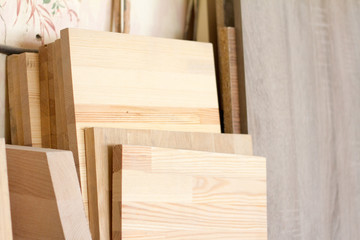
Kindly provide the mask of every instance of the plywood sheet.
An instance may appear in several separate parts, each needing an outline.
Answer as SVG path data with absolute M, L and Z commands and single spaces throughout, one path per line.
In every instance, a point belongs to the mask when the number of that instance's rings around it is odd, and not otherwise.
M 25 147 L 7 145 L 6 149 L 8 169 L 11 212 L 14 238 L 23 239 L 91 239 L 89 227 L 82 203 L 80 188 L 71 151 L 65 151 Z
M 212 48 L 210 44 L 179 40 L 134 36 L 126 34 L 110 33 L 76 29 L 68 29 L 61 32 L 62 77 L 64 81 L 63 86 L 55 89 L 61 91 L 58 95 L 64 94 L 63 106 L 65 110 L 67 133 L 69 148 L 73 153 L 80 178 L 85 203 L 87 196 L 84 133 L 84 127 L 116 127 L 146 129 L 210 132 L 220 132 L 220 125 L 214 65 Z
M 0 138 L 0 207 L 0 239 L 6 239 L 13 240 L 12 227 L 10 208 L 10 200 L 8 180 L 8 175 L 6 158 L 5 145 L 5 140 L 2 138 Z
M 39 68 L 39 58 L 37 53 L 21 53 L 23 54 L 13 55 L 8 58 L 8 71 L 9 97 L 11 125 L 12 139 L 12 144 L 40 147 L 42 146 L 41 131 L 40 100 Z
M 360 45 L 360 9 L 359 2 L 355 0 L 337 1 L 289 1 L 241 0 L 245 71 L 249 132 L 253 136 L 255 153 L 266 157 L 268 161 L 268 217 L 270 239 L 360 239 L 360 187 L 359 183 L 360 169 L 360 95 Z
M 113 163 L 113 182 L 112 233 L 113 239 L 267 239 L 266 208 L 266 160 L 260 157 L 204 152 L 130 145 L 114 146 Z
M 250 135 L 225 134 L 211 133 L 181 132 L 151 130 L 139 130 L 108 128 L 90 128 L 85 130 L 86 142 L 86 148 L 89 197 L 89 218 L 92 235 L 97 239 L 109 239 L 110 235 L 111 217 L 110 218 L 111 208 L 111 179 L 112 157 L 112 147 L 117 144 L 130 144 L 171 148 L 228 153 L 233 153 L 247 155 L 252 155 L 252 144 Z

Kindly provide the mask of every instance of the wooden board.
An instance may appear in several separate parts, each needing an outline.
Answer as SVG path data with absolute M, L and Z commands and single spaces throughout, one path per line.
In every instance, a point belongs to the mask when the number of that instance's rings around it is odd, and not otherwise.
M 248 112 L 249 133 L 253 136 L 255 154 L 266 156 L 268 163 L 268 207 L 269 239 L 360 239 L 360 186 L 359 182 L 360 170 L 360 94 L 360 23 L 359 19 L 360 11 L 359 2 L 354 0 L 340 1 L 289 1 L 241 0 L 246 85 Z
M 220 94 L 222 101 L 223 120 L 224 130 L 225 133 L 241 133 L 240 122 L 240 108 L 239 85 L 237 65 L 236 43 L 236 39 L 235 28 L 231 27 L 218 27 L 218 40 L 220 80 Z
M 0 140 L 0 239 L 7 239 L 12 240 L 13 238 L 12 230 L 12 226 L 10 210 L 9 185 L 8 184 L 8 175 L 6 158 L 5 145 L 5 141 L 2 137 Z
M 267 239 L 266 206 L 266 159 L 259 157 L 161 148 L 131 145 L 114 146 L 113 161 L 112 239 L 253 239 Z
M 112 146 L 119 144 L 130 144 L 150 146 L 205 151 L 242 154 L 247 155 L 252 155 L 252 144 L 250 135 L 206 133 L 161 131 L 155 130 L 136 130 L 108 128 L 90 128 L 85 130 L 88 181 L 89 211 L 89 218 L 92 235 L 97 239 L 109 239 L 111 231 L 110 229 L 111 213 L 111 179 L 112 157 Z
M 11 212 L 14 238 L 19 239 L 91 239 L 89 228 L 82 203 L 80 188 L 77 177 L 72 154 L 70 151 L 65 151 L 25 147 L 7 145 L 6 149 L 8 169 Z
M 188 41 L 135 36 L 124 34 L 112 33 L 75 29 L 66 29 L 61 32 L 61 50 L 63 75 L 64 83 L 63 88 L 55 88 L 65 95 L 63 104 L 66 118 L 67 136 L 69 148 L 73 153 L 80 177 L 83 195 L 86 203 L 87 193 L 84 135 L 84 127 L 116 127 L 146 129 L 210 132 L 220 132 L 220 125 L 212 47 L 208 44 Z
M 12 55 L 7 57 L 7 72 L 8 88 L 9 104 L 10 126 L 11 140 L 12 144 L 24 145 L 23 125 L 22 118 L 21 104 L 20 93 L 20 88 L 18 78 L 19 73 L 18 62 L 18 55 Z
M 6 71 L 7 67 L 6 60 L 7 56 L 4 54 L 0 53 L 0 136 L 1 138 L 5 138 L 6 143 L 10 143 L 11 142 L 10 129 L 10 119 L 9 114 L 8 99 L 7 78 Z
M 14 144 L 39 147 L 42 147 L 41 132 L 40 99 L 39 72 L 39 58 L 37 53 L 21 53 L 23 54 L 13 55 L 8 58 L 8 67 L 9 101 L 11 111 L 10 111 L 12 138 L 12 143 Z

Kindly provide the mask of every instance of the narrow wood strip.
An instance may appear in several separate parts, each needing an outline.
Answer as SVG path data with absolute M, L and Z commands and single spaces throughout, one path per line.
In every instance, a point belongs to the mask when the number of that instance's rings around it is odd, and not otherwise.
M 13 238 L 12 227 L 12 222 L 10 210 L 10 197 L 9 192 L 8 175 L 6 155 L 5 148 L 5 140 L 2 138 L 0 138 L 0 239 L 7 239 L 12 240 Z
M 224 127 L 224 133 L 241 133 L 240 114 L 240 108 L 239 85 L 237 65 L 236 43 L 236 39 L 235 28 L 227 27 L 218 27 L 219 53 L 220 75 L 220 94 L 222 99 L 222 103 Z
M 47 148 L 51 148 L 52 144 L 51 143 L 51 136 L 50 113 L 49 92 L 49 88 L 48 65 L 48 48 L 46 45 L 39 48 L 39 69 L 40 91 L 40 99 L 41 121 L 41 127 L 42 147 Z

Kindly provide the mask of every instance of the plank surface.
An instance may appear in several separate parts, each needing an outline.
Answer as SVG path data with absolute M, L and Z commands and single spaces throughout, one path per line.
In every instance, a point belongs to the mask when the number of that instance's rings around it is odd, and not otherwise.
M 7 66 L 6 62 L 7 56 L 4 54 L 0 53 L 0 120 L 0 136 L 1 138 L 5 138 L 6 143 L 10 143 L 11 141 L 10 128 L 10 119 L 9 114 L 8 99 L 7 76 L 6 72 L 7 70 Z
M 266 157 L 268 161 L 268 207 L 269 239 L 360 239 L 360 187 L 359 183 L 360 169 L 360 96 L 360 45 L 360 8 L 359 1 L 353 0 L 289 1 L 241 0 L 246 86 L 248 110 L 249 133 L 253 136 L 255 153 Z
M 14 238 L 19 239 L 91 239 L 89 227 L 82 203 L 80 188 L 71 151 L 65 151 L 7 145 L 6 149 L 8 169 L 11 212 Z
M 10 112 L 11 123 L 12 141 L 13 144 L 40 147 L 42 146 L 41 131 L 40 99 L 39 70 L 39 58 L 37 53 L 21 53 L 23 54 L 13 55 L 8 58 L 8 84 Z
M 6 158 L 5 145 L 5 140 L 2 138 L 0 138 L 0 239 L 6 239 L 13 240 L 12 227 L 10 208 L 10 200 L 8 180 L 8 175 Z
M 22 119 L 21 102 L 21 98 L 18 96 L 21 96 L 19 78 L 18 55 L 12 55 L 7 57 L 7 72 L 9 104 L 10 126 L 11 140 L 11 144 L 24 145 L 23 124 Z
M 212 46 L 208 44 L 188 41 L 135 36 L 124 34 L 91 31 L 76 29 L 66 29 L 61 32 L 61 50 L 64 85 L 63 89 L 64 99 L 67 133 L 69 148 L 74 154 L 76 164 L 80 177 L 84 201 L 87 202 L 86 167 L 85 159 L 84 128 L 89 127 L 113 127 L 168 130 L 210 132 L 220 132 L 220 124 Z
M 225 133 L 241 133 L 240 122 L 240 108 L 239 85 L 237 65 L 236 43 L 236 39 L 235 28 L 231 27 L 218 27 L 218 41 L 219 59 L 220 81 L 220 94 L 222 101 L 221 100 L 222 105 L 224 130 Z
M 119 144 L 130 144 L 170 148 L 185 149 L 192 150 L 252 155 L 252 144 L 250 135 L 206 133 L 161 131 L 155 130 L 137 130 L 109 128 L 90 128 L 85 130 L 88 181 L 89 211 L 89 218 L 92 235 L 97 239 L 110 239 L 111 203 L 111 188 L 112 150 L 113 146 Z
M 23 53 L 19 55 L 18 61 L 19 67 L 19 76 L 20 92 L 22 117 L 23 125 L 24 145 L 29 146 L 38 147 L 42 147 L 41 132 L 41 125 L 40 102 L 40 93 L 39 70 L 39 55 L 36 53 Z
M 266 208 L 266 160 L 260 157 L 182 150 L 131 145 L 119 145 L 114 147 L 113 160 L 113 182 L 112 233 L 113 239 L 210 239 L 261 239 L 267 239 Z

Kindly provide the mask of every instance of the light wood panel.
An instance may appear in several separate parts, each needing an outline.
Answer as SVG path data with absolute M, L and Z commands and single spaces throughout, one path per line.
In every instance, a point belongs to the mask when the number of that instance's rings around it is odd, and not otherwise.
M 84 138 L 84 127 L 114 127 L 187 131 L 214 132 L 220 132 L 220 126 L 212 48 L 210 44 L 168 39 L 134 36 L 126 34 L 110 33 L 76 29 L 68 29 L 61 32 L 61 46 L 63 87 L 56 88 L 60 97 L 64 95 L 63 105 L 65 110 L 67 133 L 69 148 L 73 152 L 81 183 L 84 201 L 87 202 L 86 168 Z
M 219 59 L 220 81 L 220 94 L 222 101 L 223 120 L 224 130 L 225 133 L 241 133 L 240 122 L 240 108 L 239 83 L 237 65 L 236 43 L 236 39 L 235 28 L 231 27 L 218 27 L 218 41 Z
M 266 156 L 268 163 L 268 207 L 269 239 L 340 239 L 360 239 L 360 187 L 359 183 L 360 169 L 360 96 L 360 45 L 360 6 L 358 0 L 334 1 L 289 1 L 241 0 L 246 86 L 247 93 L 249 133 L 253 136 L 255 153 Z
M 6 149 L 8 169 L 11 211 L 14 239 L 91 239 L 89 227 L 82 203 L 80 188 L 71 151 L 65 151 L 25 147 L 7 145 Z
M 12 137 L 12 143 L 22 145 L 40 147 L 42 146 L 41 133 L 40 99 L 39 72 L 39 57 L 37 53 L 24 53 L 16 55 L 10 56 L 8 60 L 8 73 L 9 95 L 9 102 L 11 110 L 10 112 Z
M 0 138 L 0 239 L 6 239 L 13 240 L 12 227 L 10 208 L 10 200 L 8 180 L 8 175 L 6 158 L 5 145 L 5 140 L 2 138 Z
M 130 145 L 119 145 L 114 147 L 113 160 L 113 178 L 112 231 L 113 239 L 267 239 L 266 208 L 266 162 L 264 158 L 259 157 L 172 149 Z
M 250 135 L 206 133 L 184 132 L 178 132 L 151 130 L 138 130 L 111 128 L 90 128 L 85 130 L 86 144 L 87 170 L 88 176 L 89 216 L 90 226 L 94 239 L 110 239 L 111 203 L 111 179 L 112 157 L 112 146 L 119 144 L 133 144 L 151 146 L 214 152 L 233 153 L 247 155 L 252 155 L 252 144 Z

